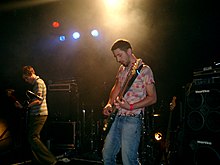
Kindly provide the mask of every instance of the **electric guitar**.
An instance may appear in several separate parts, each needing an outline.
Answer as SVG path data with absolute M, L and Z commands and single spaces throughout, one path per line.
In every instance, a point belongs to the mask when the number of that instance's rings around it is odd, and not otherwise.
M 6 92 L 7 96 L 14 102 L 15 107 L 19 108 L 26 112 L 27 111 L 29 110 L 28 105 L 29 105 L 29 101 L 27 100 L 26 100 L 21 104 L 15 96 L 14 94 L 14 90 L 12 89 L 7 89 Z
M 166 138 L 165 140 L 162 149 L 163 147 L 163 151 L 162 162 L 166 165 L 168 165 L 170 161 L 169 162 L 170 158 L 170 153 L 171 155 L 170 151 L 171 153 L 170 148 L 170 133 L 171 129 L 172 113 L 173 111 L 176 106 L 176 96 L 173 96 L 172 100 L 170 104 L 170 108 L 169 117 L 167 130 L 166 134 Z
M 121 100 L 125 93 L 129 85 L 132 85 L 128 83 L 130 82 L 130 81 L 137 71 L 140 64 L 141 59 L 137 59 L 137 60 L 130 69 L 123 85 L 119 92 L 118 96 L 120 100 Z M 103 129 L 103 134 L 106 135 L 109 131 L 113 122 L 114 122 L 116 116 L 118 112 L 118 110 L 114 105 L 113 103 L 112 107 L 112 111 L 110 115 L 105 119 L 104 118 L 103 126 L 104 124 Z

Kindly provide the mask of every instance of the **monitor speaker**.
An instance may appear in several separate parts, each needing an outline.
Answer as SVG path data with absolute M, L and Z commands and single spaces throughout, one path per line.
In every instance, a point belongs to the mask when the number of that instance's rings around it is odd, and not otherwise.
M 192 165 L 213 164 L 215 163 L 220 164 L 220 145 L 219 141 L 220 137 L 220 91 L 219 84 L 211 84 L 213 85 L 207 84 L 209 85 L 201 85 L 199 86 L 195 85 L 187 92 L 186 97 L 185 104 L 184 126 L 183 149 L 183 154 L 182 156 L 185 163 L 183 164 Z

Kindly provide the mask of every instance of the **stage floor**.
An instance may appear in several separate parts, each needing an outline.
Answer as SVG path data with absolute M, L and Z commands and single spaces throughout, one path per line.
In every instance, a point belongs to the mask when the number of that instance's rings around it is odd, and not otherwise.
M 101 161 L 94 161 L 92 160 L 80 159 L 75 158 L 67 161 L 64 160 L 62 163 L 64 165 L 101 165 L 104 163 Z M 27 160 L 27 161 L 20 162 L 16 162 L 12 164 L 9 165 L 24 165 L 22 164 L 28 165 L 32 165 L 32 164 L 31 160 Z M 10 164 L 6 164 L 4 165 L 8 165 Z

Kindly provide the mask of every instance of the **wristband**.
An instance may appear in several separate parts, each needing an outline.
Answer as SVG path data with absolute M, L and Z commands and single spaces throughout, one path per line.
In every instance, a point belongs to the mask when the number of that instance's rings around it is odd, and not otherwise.
M 133 110 L 134 108 L 134 104 L 130 104 L 130 110 Z

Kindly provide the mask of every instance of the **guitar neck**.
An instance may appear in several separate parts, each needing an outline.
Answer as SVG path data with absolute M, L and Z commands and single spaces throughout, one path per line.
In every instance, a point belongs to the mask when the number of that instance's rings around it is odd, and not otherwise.
M 172 112 L 176 105 L 176 96 L 173 96 L 172 102 L 170 104 L 171 108 L 170 106 L 169 117 L 168 124 L 166 136 L 166 142 L 169 142 L 170 137 L 171 125 L 172 121 L 171 123 L 172 117 Z
M 128 86 L 129 81 L 131 78 L 132 77 L 130 73 L 132 71 L 130 70 L 127 77 L 126 78 L 124 83 L 120 91 L 119 92 L 118 96 L 120 100 L 122 99 L 123 95 L 124 95 L 126 90 Z
M 172 116 L 172 111 L 170 111 L 169 117 L 167 130 L 166 137 L 166 142 L 168 142 L 170 137 L 171 124 Z

